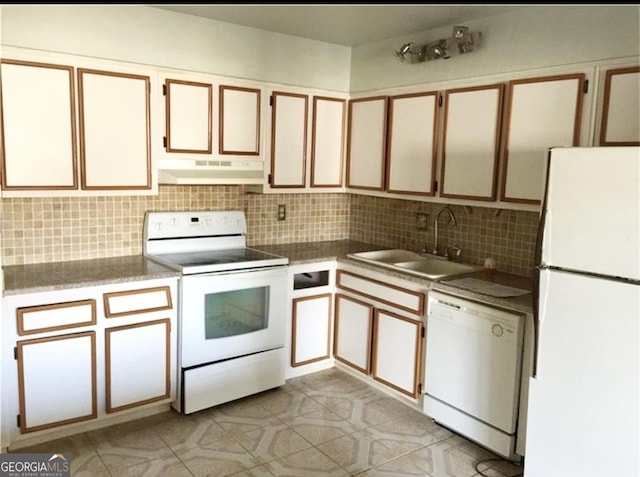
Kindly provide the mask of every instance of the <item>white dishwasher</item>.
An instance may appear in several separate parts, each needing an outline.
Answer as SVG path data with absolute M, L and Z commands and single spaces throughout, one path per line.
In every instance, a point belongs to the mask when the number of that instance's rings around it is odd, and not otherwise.
M 424 412 L 437 422 L 450 429 L 509 459 L 517 458 L 515 451 L 522 356 L 523 328 L 523 315 L 506 311 L 468 300 L 438 292 L 429 292 L 428 307 L 426 351 Z

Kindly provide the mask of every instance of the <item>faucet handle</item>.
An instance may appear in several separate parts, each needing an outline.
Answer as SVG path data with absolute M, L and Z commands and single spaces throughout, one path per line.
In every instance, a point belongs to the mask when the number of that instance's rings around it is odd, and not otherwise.
M 461 253 L 462 251 L 460 247 L 458 246 L 453 246 L 449 248 L 448 248 L 447 252 L 449 260 L 459 261 L 461 257 Z

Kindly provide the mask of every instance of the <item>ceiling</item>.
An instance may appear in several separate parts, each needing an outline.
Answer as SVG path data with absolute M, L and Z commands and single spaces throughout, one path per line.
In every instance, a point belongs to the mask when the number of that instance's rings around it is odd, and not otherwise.
M 474 19 L 492 16 L 510 11 L 519 7 L 512 5 L 503 6 L 489 5 L 328 5 L 259 5 L 251 4 L 231 5 L 217 4 L 213 5 L 153 4 L 148 6 L 185 14 L 321 41 L 351 47 L 377 41 L 448 26 L 453 26 Z

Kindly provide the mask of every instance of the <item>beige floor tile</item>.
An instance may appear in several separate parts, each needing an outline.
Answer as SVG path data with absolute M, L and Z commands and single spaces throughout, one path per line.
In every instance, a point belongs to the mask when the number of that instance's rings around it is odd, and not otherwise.
M 166 457 L 150 461 L 140 464 L 125 468 L 119 471 L 112 473 L 113 477 L 192 477 L 193 475 L 183 463 L 175 456 L 172 455 Z
M 284 390 L 279 388 L 274 390 L 271 390 L 256 396 L 255 400 L 273 415 L 282 418 L 290 418 L 306 414 L 323 409 L 322 405 L 292 386 Z
M 263 465 L 242 471 L 238 473 L 232 475 L 231 477 L 273 477 L 273 474 L 268 470 L 267 466 Z
M 255 459 L 244 449 L 239 444 L 237 449 L 236 447 L 225 449 L 211 449 L 199 447 L 193 447 L 176 451 L 178 457 L 192 473 L 196 477 L 210 476 L 215 477 L 227 477 L 251 469 L 261 464 Z
M 170 419 L 163 423 L 157 424 L 150 429 L 156 432 L 165 443 L 174 451 L 196 446 L 205 447 L 218 441 L 228 441 L 231 443 L 236 443 L 235 439 L 217 423 L 209 417 L 200 415 L 198 416 L 183 416 Z
M 339 465 L 316 448 L 310 448 L 269 463 L 268 462 L 267 467 L 272 474 L 277 477 L 346 477 L 350 474 L 343 469 Z
M 282 419 L 286 424 L 314 445 L 318 445 L 325 442 L 347 435 L 360 430 L 360 428 L 352 424 L 333 412 L 325 409 L 289 419 Z

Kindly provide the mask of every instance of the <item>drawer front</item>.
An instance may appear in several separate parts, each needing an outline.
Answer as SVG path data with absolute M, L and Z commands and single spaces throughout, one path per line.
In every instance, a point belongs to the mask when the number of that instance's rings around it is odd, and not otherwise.
M 27 335 L 46 332 L 93 325 L 96 325 L 96 301 L 92 299 L 78 301 L 23 307 L 16 309 L 17 327 L 18 335 L 22 336 Z
M 122 291 L 103 294 L 105 314 L 107 318 L 117 317 L 127 315 L 152 312 L 154 311 L 169 310 L 173 308 L 170 291 L 168 286 Z
M 425 297 L 424 293 L 417 292 L 349 272 L 342 270 L 337 270 L 337 286 L 342 289 L 349 291 L 379 302 L 387 304 L 414 314 L 423 315 L 425 308 Z

